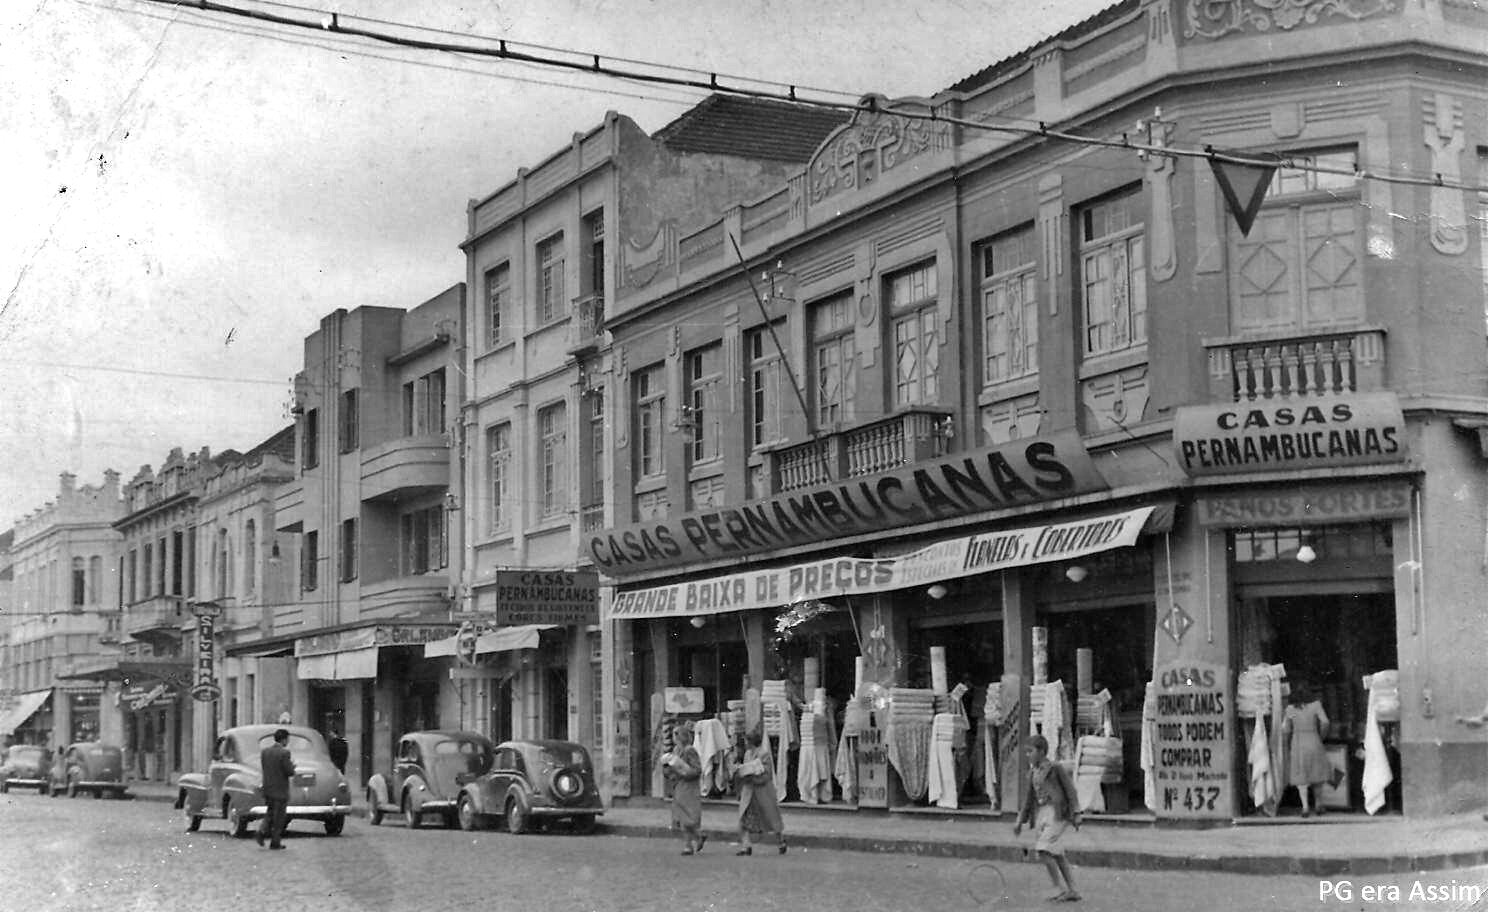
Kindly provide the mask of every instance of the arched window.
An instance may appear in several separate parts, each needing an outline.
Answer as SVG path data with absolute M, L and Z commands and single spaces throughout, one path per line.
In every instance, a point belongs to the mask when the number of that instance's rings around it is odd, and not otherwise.
M 250 518 L 246 522 L 244 532 L 245 551 L 244 556 L 244 594 L 252 594 L 255 590 L 255 581 L 257 572 L 256 557 L 256 525 L 254 520 Z

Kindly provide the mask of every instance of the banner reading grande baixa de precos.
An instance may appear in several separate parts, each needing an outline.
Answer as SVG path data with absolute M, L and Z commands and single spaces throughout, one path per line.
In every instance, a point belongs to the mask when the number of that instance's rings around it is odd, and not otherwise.
M 875 593 L 1027 565 L 1077 558 L 1135 543 L 1155 507 L 1144 507 L 1084 520 L 1006 530 L 942 541 L 902 556 L 878 558 L 832 558 L 784 567 L 762 569 L 658 587 L 616 593 L 607 616 L 610 620 L 702 615 L 779 606 L 802 600 Z
M 793 491 L 731 507 L 703 511 L 596 532 L 583 545 L 601 572 L 612 578 L 663 567 L 739 557 L 928 522 L 972 516 L 1109 488 L 1092 462 L 1078 433 L 1071 430 L 907 466 L 887 472 Z

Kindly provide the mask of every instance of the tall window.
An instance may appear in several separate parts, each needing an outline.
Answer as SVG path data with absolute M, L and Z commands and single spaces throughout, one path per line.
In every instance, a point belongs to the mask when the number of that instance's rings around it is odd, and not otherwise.
M 559 318 L 564 312 L 564 268 L 563 235 L 560 233 L 538 243 L 536 252 L 537 268 L 536 283 L 538 324 L 545 324 Z
M 244 532 L 244 567 L 245 583 L 244 588 L 245 594 L 252 594 L 256 589 L 257 561 L 256 551 L 257 547 L 255 520 L 251 518 L 245 521 Z
M 590 390 L 582 399 L 584 414 L 583 430 L 585 437 L 582 443 L 581 516 L 585 531 L 603 524 L 606 467 L 604 435 L 605 411 L 605 390 L 601 387 Z
M 403 385 L 404 401 L 404 432 L 406 436 L 439 434 L 444 432 L 445 416 L 445 370 L 440 368 Z
M 1485 315 L 1485 328 L 1488 328 L 1488 149 L 1479 147 L 1477 159 L 1477 173 L 1479 190 L 1477 194 L 1477 219 L 1480 235 L 1480 265 L 1483 281 L 1483 299 Z
M 541 505 L 543 518 L 550 518 L 561 514 L 567 510 L 569 485 L 567 461 L 566 430 L 566 409 L 564 403 L 559 402 L 538 411 L 538 463 L 540 475 Z
M 939 334 L 937 268 L 933 260 L 893 274 L 885 282 L 894 360 L 894 406 L 934 403 L 939 396 Z
M 1264 203 L 1247 237 L 1231 231 L 1231 296 L 1235 325 L 1241 332 L 1308 330 L 1355 324 L 1363 319 L 1362 262 L 1357 178 L 1353 174 L 1356 151 L 1351 147 L 1288 156 L 1303 162 L 1348 171 L 1342 174 L 1281 168 L 1275 172 Z
M 186 570 L 185 595 L 193 597 L 197 595 L 196 582 L 197 526 L 188 526 L 185 533 L 185 562 Z
M 304 414 L 302 419 L 301 454 L 301 462 L 303 469 L 314 469 L 318 464 L 318 409 L 309 409 Z
M 447 566 L 448 557 L 443 508 L 439 505 L 401 515 L 401 534 L 405 571 L 411 575 L 427 573 Z
M 100 603 L 101 577 L 103 566 L 102 556 L 93 556 L 89 558 L 88 583 L 88 603 L 96 604 Z
M 133 603 L 139 600 L 138 574 L 139 560 L 139 553 L 137 549 L 130 549 L 127 556 L 126 567 L 127 584 L 126 589 L 128 603 Z
M 301 555 L 302 570 L 301 577 L 301 588 L 305 591 L 315 591 L 318 587 L 319 545 L 319 538 L 318 531 L 310 531 L 305 533 L 302 544 Z
M 154 585 L 154 592 L 163 595 L 167 592 L 166 585 L 168 562 L 167 539 L 162 535 L 157 542 L 157 553 L 158 557 L 157 576 Z
M 219 529 L 218 533 L 215 553 L 216 565 L 216 598 L 227 598 L 231 593 L 229 536 L 226 529 Z
M 350 581 L 356 579 L 358 575 L 358 541 L 357 522 L 355 518 L 345 519 L 341 524 L 340 535 L 340 559 L 341 581 Z
M 487 331 L 487 347 L 494 348 L 502 344 L 505 340 L 511 295 L 509 264 L 504 263 L 487 271 L 485 275 Z
M 715 343 L 690 352 L 686 357 L 688 411 L 686 416 L 691 458 L 694 463 L 706 462 L 719 458 L 721 441 L 721 387 L 723 364 L 721 343 Z
M 71 604 L 75 607 L 80 607 L 86 604 L 87 597 L 86 564 L 83 558 L 78 557 L 72 559 L 72 597 Z
M 840 296 L 811 305 L 812 358 L 817 429 L 823 429 L 851 419 L 857 379 L 851 295 Z
M 182 595 L 184 591 L 185 557 L 184 550 L 184 533 L 180 530 L 173 530 L 171 534 L 171 550 L 172 560 L 170 576 L 170 593 L 174 595 Z
M 1147 335 L 1146 318 L 1145 253 L 1142 214 L 1143 197 L 1139 186 L 1085 206 L 1079 213 L 1081 275 L 1083 284 L 1082 302 L 1085 332 L 1084 353 L 1092 355 L 1119 351 L 1146 344 Z
M 636 435 L 638 446 L 638 467 L 640 477 L 654 477 L 663 475 L 665 471 L 663 439 L 663 422 L 665 407 L 664 365 L 659 364 L 636 372 L 632 376 L 632 382 L 637 426 Z
M 489 428 L 487 432 L 488 472 L 490 496 L 489 531 L 493 533 L 508 529 L 511 519 L 511 495 L 510 491 L 511 471 L 511 427 L 508 422 Z
M 781 415 L 783 386 L 785 382 L 783 362 L 770 328 L 762 327 L 747 333 L 745 347 L 748 364 L 747 372 L 750 446 L 754 448 L 783 438 Z M 776 338 L 784 338 L 784 320 L 772 324 Z
M 359 445 L 358 390 L 352 389 L 342 392 L 339 415 L 339 452 L 344 454 L 355 450 Z
M 154 594 L 151 585 L 153 578 L 153 546 L 149 543 L 144 543 L 142 550 L 139 599 L 148 599 Z
M 1007 232 L 992 239 L 981 249 L 981 284 L 983 363 L 983 384 L 992 384 L 1037 373 L 1038 307 L 1035 267 L 1036 255 L 1035 233 L 1031 225 Z
M 581 294 L 604 296 L 604 224 L 603 211 L 599 210 L 584 217 L 585 248 L 583 252 L 582 287 Z

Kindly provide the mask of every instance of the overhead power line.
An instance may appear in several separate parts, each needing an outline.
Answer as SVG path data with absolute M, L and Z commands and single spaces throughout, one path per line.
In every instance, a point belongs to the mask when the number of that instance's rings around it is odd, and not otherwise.
M 1343 169 L 1283 155 L 1250 155 L 1208 147 L 1188 148 L 1133 140 L 1125 134 L 1117 138 L 1082 135 L 1051 128 L 1045 122 L 999 117 L 1000 123 L 948 116 L 929 100 L 895 101 L 877 94 L 859 96 L 852 93 L 734 75 L 504 39 L 471 36 L 487 44 L 460 43 L 417 36 L 458 34 L 417 25 L 354 16 L 280 3 L 266 5 L 316 18 L 312 20 L 263 9 L 253 9 L 207 0 L 137 0 L 145 3 L 217 13 L 303 30 L 334 33 L 415 49 L 487 58 L 643 83 L 796 103 L 847 111 L 883 111 L 911 119 L 1097 147 L 1115 148 L 1174 158 L 1193 158 L 1242 165 L 1351 176 L 1360 180 L 1488 193 L 1488 188 L 1438 174 L 1419 176 L 1360 168 Z M 410 32 L 402 35 L 369 26 L 382 25 Z M 851 101 L 808 97 L 804 93 L 856 99 Z M 629 68 L 611 66 L 608 61 L 626 64 Z M 543 51 L 566 56 L 546 56 Z

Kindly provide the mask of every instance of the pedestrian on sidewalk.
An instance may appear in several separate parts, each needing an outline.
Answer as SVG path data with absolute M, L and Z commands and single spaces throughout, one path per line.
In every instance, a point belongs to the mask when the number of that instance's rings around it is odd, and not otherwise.
M 754 728 L 746 736 L 746 746 L 741 763 L 734 769 L 739 791 L 739 824 L 742 846 L 735 855 L 747 856 L 752 854 L 752 842 L 757 833 L 768 832 L 776 834 L 778 839 L 777 853 L 784 854 L 788 849 L 773 779 L 774 762 L 770 749 L 759 728 Z
M 673 785 L 671 809 L 673 824 L 683 830 L 685 847 L 681 855 L 693 855 L 700 852 L 706 839 L 701 833 L 701 760 L 693 744 L 693 730 L 690 723 L 684 723 L 674 730 L 674 750 L 662 755 L 663 774 Z
M 266 815 L 260 820 L 256 836 L 259 845 L 263 846 L 267 836 L 270 849 L 279 850 L 284 848 L 281 840 L 288 823 L 287 810 L 290 793 L 290 783 L 294 774 L 294 763 L 288 748 L 289 732 L 281 727 L 273 733 L 273 742 L 261 751 L 261 766 L 266 807 Z
M 1034 826 L 1037 837 L 1035 847 L 1040 859 L 1045 865 L 1052 884 L 1060 892 L 1047 898 L 1051 901 L 1079 901 L 1081 897 L 1074 884 L 1061 839 L 1071 823 L 1077 828 L 1081 821 L 1076 790 L 1068 772 L 1048 757 L 1048 741 L 1043 735 L 1033 735 L 1025 743 L 1025 752 L 1030 764 L 1030 779 L 1014 830 L 1015 835 L 1019 835 L 1025 822 Z
M 1321 704 L 1314 696 L 1307 685 L 1299 682 L 1293 686 L 1282 722 L 1283 734 L 1287 741 L 1289 751 L 1288 784 L 1296 787 L 1299 793 L 1303 818 L 1312 817 L 1314 790 L 1331 779 L 1334 770 L 1327 757 L 1323 742 L 1330 724 Z M 1319 794 L 1317 804 L 1317 813 L 1322 814 L 1321 799 Z

